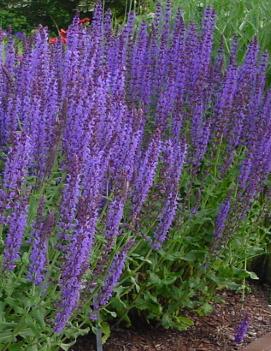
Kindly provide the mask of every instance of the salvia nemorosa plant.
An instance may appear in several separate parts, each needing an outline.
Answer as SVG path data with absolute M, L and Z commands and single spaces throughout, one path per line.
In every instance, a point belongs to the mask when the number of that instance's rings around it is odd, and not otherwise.
M 109 301 L 124 269 L 127 256 L 143 243 L 152 253 L 161 250 L 171 228 L 200 213 L 208 201 L 204 195 L 204 181 L 211 175 L 217 184 L 223 183 L 224 188 L 214 200 L 213 225 L 208 227 L 209 234 L 203 241 L 210 251 L 210 256 L 217 256 L 247 217 L 254 202 L 264 191 L 271 168 L 271 93 L 266 89 L 265 77 L 269 55 L 260 52 L 256 39 L 251 43 L 242 63 L 238 65 L 236 57 L 237 45 L 234 39 L 229 60 L 224 58 L 222 46 L 216 56 L 212 55 L 215 14 L 211 7 L 205 10 L 200 31 L 194 23 L 185 26 L 181 12 L 172 17 L 169 1 L 165 9 L 158 5 L 152 24 L 141 23 L 137 28 L 134 13 L 130 14 L 126 25 L 119 31 L 113 31 L 110 12 L 103 14 L 102 6 L 98 3 L 92 24 L 86 27 L 76 16 L 68 29 L 65 42 L 59 40 L 49 41 L 47 29 L 40 26 L 34 34 L 19 41 L 10 33 L 0 32 L 0 133 L 1 169 L 0 214 L 2 238 L 1 248 L 3 277 L 8 280 L 19 275 L 26 286 L 34 286 L 42 301 L 47 294 L 52 294 L 54 318 L 46 316 L 46 324 L 58 335 L 67 326 L 71 326 L 72 315 L 87 305 L 89 319 L 94 320 Z M 202 264 L 206 267 L 210 264 L 204 257 Z M 13 344 L 14 336 L 6 342 Z

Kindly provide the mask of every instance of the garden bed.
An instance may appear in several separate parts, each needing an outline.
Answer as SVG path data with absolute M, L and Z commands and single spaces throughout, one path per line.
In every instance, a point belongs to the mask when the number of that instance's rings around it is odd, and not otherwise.
M 131 330 L 119 329 L 113 330 L 112 335 L 104 348 L 105 351 L 219 351 L 225 351 L 242 350 L 244 346 L 271 331 L 271 307 L 269 300 L 270 292 L 266 286 L 252 285 L 251 292 L 246 296 L 244 304 L 242 303 L 240 294 L 236 294 L 232 292 L 225 292 L 221 293 L 221 297 L 225 300 L 225 304 L 215 304 L 213 313 L 205 317 L 194 317 L 194 326 L 185 332 L 180 332 L 150 327 L 139 328 Z M 234 340 L 235 329 L 238 325 L 244 313 L 248 313 L 250 319 L 248 333 L 243 343 L 237 346 Z M 91 336 L 81 338 L 78 342 L 72 349 L 72 351 L 95 351 L 95 339 Z

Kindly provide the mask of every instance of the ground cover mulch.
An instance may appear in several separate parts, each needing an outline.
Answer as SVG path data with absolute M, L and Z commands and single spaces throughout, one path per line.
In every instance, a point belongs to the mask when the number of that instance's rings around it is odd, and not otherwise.
M 160 328 L 142 326 L 132 329 L 114 329 L 110 338 L 104 347 L 104 351 L 219 351 L 230 351 L 241 350 L 249 343 L 271 331 L 271 316 L 270 289 L 266 286 L 252 284 L 251 287 L 251 293 L 247 294 L 243 303 L 241 295 L 229 291 L 225 291 L 220 294 L 226 303 L 214 304 L 214 311 L 209 315 L 204 317 L 192 316 L 195 325 L 187 331 L 182 332 L 167 330 Z M 235 329 L 245 313 L 247 313 L 250 319 L 248 333 L 243 343 L 238 345 L 234 341 Z M 81 338 L 75 346 L 73 346 L 72 351 L 95 351 L 95 339 L 92 335 Z

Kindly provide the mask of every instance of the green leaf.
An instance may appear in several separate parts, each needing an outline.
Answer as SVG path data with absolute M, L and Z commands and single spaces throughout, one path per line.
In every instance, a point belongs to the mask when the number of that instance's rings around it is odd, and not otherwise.
M 9 346 L 9 351 L 22 351 L 23 349 L 23 347 L 25 343 L 22 341 L 20 342 L 16 342 L 16 344 L 12 345 Z
M 136 279 L 132 276 L 130 278 L 131 282 L 135 288 L 136 292 L 139 293 L 140 289 L 140 287 L 137 283 Z
M 164 313 L 161 321 L 162 326 L 167 329 L 172 328 L 174 328 L 174 323 L 172 319 L 168 313 Z
M 0 302 L 0 320 L 2 316 L 3 317 L 4 310 L 5 306 L 5 303 L 1 301 Z
M 30 345 L 27 347 L 27 351 L 40 351 L 40 349 L 37 349 L 39 348 L 35 345 Z M 45 350 L 47 351 L 49 349 L 46 348 Z
M 133 258 L 135 258 L 137 260 L 148 263 L 151 265 L 154 263 L 150 260 L 151 259 L 146 258 L 143 256 L 136 253 L 132 253 L 134 254 L 131 254 L 130 259 Z
M 128 307 L 126 303 L 121 299 L 119 295 L 116 295 L 111 299 L 110 304 L 111 305 L 113 309 L 117 310 L 118 314 L 121 314 L 126 311 Z
M 103 321 L 101 324 L 102 334 L 103 334 L 102 337 L 102 342 L 103 344 L 106 343 L 106 342 L 110 336 L 111 335 L 111 331 L 110 327 L 108 323 Z
M 4 327 L 8 327 L 13 328 L 17 323 L 15 321 L 7 322 L 5 320 L 1 320 L 3 321 L 0 321 L 0 330 L 9 329 Z
M 104 308 L 103 309 L 106 313 L 110 315 L 114 318 L 118 317 L 117 316 L 116 312 L 108 310 L 109 309 Z
M 26 328 L 21 330 L 18 332 L 18 336 L 19 335 L 24 338 L 29 337 L 34 337 L 36 334 L 33 329 L 29 328 Z
M 197 312 L 199 316 L 204 316 L 210 314 L 213 310 L 213 306 L 210 304 L 206 302 L 207 303 L 204 303 L 201 307 L 197 309 Z
M 7 331 L 0 332 L 0 343 L 6 343 L 16 341 L 16 338 L 14 336 L 13 330 L 9 329 L 5 330 Z
M 23 315 L 24 314 L 24 310 L 20 305 L 20 301 L 19 301 L 16 299 L 9 296 L 5 298 L 5 303 L 10 306 L 10 307 L 14 309 L 14 311 L 20 315 Z
M 249 278 L 255 280 L 259 280 L 259 278 L 255 272 L 247 271 L 246 272 Z
M 175 327 L 179 330 L 182 331 L 187 329 L 194 324 L 193 320 L 190 319 L 184 316 L 179 316 L 174 318 L 175 323 Z
M 44 320 L 46 314 L 46 310 L 43 308 L 39 306 L 39 308 L 35 308 L 31 310 L 31 316 L 38 322 L 41 327 L 45 327 L 46 325 L 45 321 Z
M 62 343 L 60 344 L 60 348 L 65 351 L 66 351 L 70 350 L 71 346 L 72 346 L 77 342 L 75 341 L 68 343 Z
M 153 272 L 150 272 L 150 283 L 151 285 L 160 286 L 161 284 L 161 280 L 159 276 Z

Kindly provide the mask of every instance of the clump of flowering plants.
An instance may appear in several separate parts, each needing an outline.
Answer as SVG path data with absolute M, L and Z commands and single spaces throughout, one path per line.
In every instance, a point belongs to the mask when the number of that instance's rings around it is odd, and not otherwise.
M 1 350 L 67 350 L 76 337 L 98 322 L 106 331 L 105 319 L 116 314 L 127 321 L 129 309 L 146 312 L 149 319 L 160 319 L 165 327 L 184 327 L 191 322 L 179 314 L 182 307 L 197 308 L 200 314 L 208 310 L 207 298 L 215 288 L 227 285 L 226 262 L 236 263 L 235 279 L 249 273 L 241 270 L 239 261 L 228 256 L 234 252 L 234 237 L 246 241 L 248 249 L 255 244 L 246 223 L 262 223 L 262 216 L 250 209 L 261 203 L 261 208 L 268 205 L 264 193 L 271 167 L 271 94 L 265 88 L 265 73 L 269 56 L 260 53 L 257 41 L 252 41 L 242 64 L 237 66 L 235 41 L 228 64 L 224 61 L 222 47 L 215 59 L 211 57 L 215 16 L 213 9 L 206 8 L 200 32 L 194 24 L 185 26 L 180 12 L 173 18 L 169 2 L 164 10 L 159 6 L 150 27 L 143 23 L 135 29 L 135 15 L 131 13 L 125 26 L 118 32 L 113 31 L 110 12 L 103 14 L 101 4 L 97 5 L 91 26 L 84 26 L 77 16 L 65 34 L 65 40 L 49 41 L 46 28 L 39 27 L 33 36 L 22 38 L 23 52 L 19 57 L 14 37 L 9 33 L 0 43 L 0 135 L 1 169 L 0 211 L 1 239 L 0 243 L 2 278 L 0 289 L 1 300 L 0 341 Z

